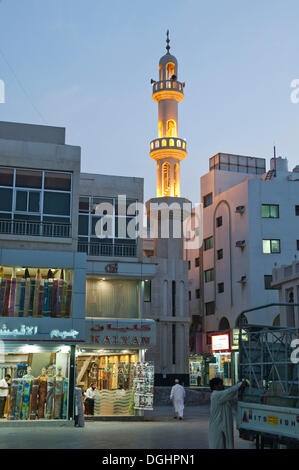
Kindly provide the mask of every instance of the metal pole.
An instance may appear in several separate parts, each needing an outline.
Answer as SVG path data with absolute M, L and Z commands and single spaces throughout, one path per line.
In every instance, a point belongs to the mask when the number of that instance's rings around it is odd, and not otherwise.
M 74 397 L 75 377 L 75 365 L 76 367 L 75 360 L 75 350 L 76 346 L 71 344 L 70 349 L 71 347 L 70 356 L 70 367 L 69 388 L 69 396 L 68 415 L 68 419 L 74 419 Z

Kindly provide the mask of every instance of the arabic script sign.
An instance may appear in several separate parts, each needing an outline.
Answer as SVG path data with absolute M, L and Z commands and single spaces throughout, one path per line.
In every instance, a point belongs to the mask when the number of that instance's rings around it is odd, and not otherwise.
M 7 328 L 5 324 L 1 325 L 0 326 L 0 336 L 15 336 L 13 337 L 20 336 L 33 336 L 37 334 L 38 332 L 38 327 L 36 326 L 31 326 L 21 325 L 19 329 L 15 329 L 11 330 Z
M 50 334 L 51 339 L 54 338 L 61 338 L 66 339 L 64 338 L 70 337 L 75 339 L 79 333 L 78 331 L 71 329 L 73 330 L 67 331 L 61 331 L 56 329 L 51 331 Z
M 144 348 L 152 346 L 155 342 L 155 325 L 154 321 L 143 321 L 137 320 L 133 321 L 101 320 L 86 321 L 88 325 L 87 338 L 87 342 L 96 345 L 116 347 L 118 346 L 129 347 L 139 347 Z

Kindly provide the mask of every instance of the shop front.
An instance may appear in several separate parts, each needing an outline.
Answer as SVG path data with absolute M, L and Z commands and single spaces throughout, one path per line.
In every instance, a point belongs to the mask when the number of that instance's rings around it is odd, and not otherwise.
M 155 320 L 111 319 L 104 318 L 102 319 L 86 319 L 86 342 L 83 347 L 77 345 L 76 354 L 77 376 L 76 384 L 83 391 L 85 415 L 94 416 L 114 416 L 123 415 L 132 416 L 142 414 L 142 410 L 152 410 L 154 393 L 154 366 L 152 362 L 145 361 L 145 351 L 155 345 Z
M 231 346 L 231 332 L 227 332 L 223 333 L 211 334 L 211 350 L 215 358 L 216 362 L 209 364 L 209 381 L 213 378 L 218 377 L 222 379 L 225 386 L 231 386 L 233 383 L 232 355 Z

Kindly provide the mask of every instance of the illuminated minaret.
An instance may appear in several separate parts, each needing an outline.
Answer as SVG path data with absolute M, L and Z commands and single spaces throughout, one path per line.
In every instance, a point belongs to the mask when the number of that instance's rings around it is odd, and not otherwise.
M 167 31 L 166 47 L 167 53 L 160 59 L 159 66 L 159 81 L 150 80 L 153 85 L 152 99 L 158 103 L 158 138 L 154 139 L 150 144 L 150 157 L 156 161 L 157 165 L 157 197 L 180 197 L 180 162 L 187 156 L 186 145 L 186 141 L 179 137 L 178 132 L 178 104 L 184 97 L 183 91 L 185 84 L 178 81 L 178 66 L 177 59 L 169 53 L 170 48 L 169 43 L 169 31 Z

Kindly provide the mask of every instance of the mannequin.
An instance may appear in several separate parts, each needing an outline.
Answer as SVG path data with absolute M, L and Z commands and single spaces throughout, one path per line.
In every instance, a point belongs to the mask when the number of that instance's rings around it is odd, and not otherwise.
M 46 406 L 46 419 L 51 419 L 52 417 L 52 411 L 54 396 L 54 386 L 55 378 L 53 375 L 53 371 L 51 366 L 47 370 L 47 385 Z
M 44 411 L 47 393 L 47 381 L 46 368 L 42 368 L 41 370 L 41 374 L 38 378 L 38 384 L 39 388 L 38 391 L 39 396 L 38 403 L 38 418 L 40 419 L 44 418 Z
M 27 368 L 27 372 L 23 377 L 23 379 L 29 380 L 33 380 L 34 378 L 34 376 L 32 374 L 32 370 L 31 366 L 28 366 Z
M 62 367 L 58 365 L 57 369 L 57 373 L 55 377 L 54 392 L 54 419 L 60 419 L 62 414 L 62 404 L 63 400 L 64 384 L 65 377 L 62 374 Z

